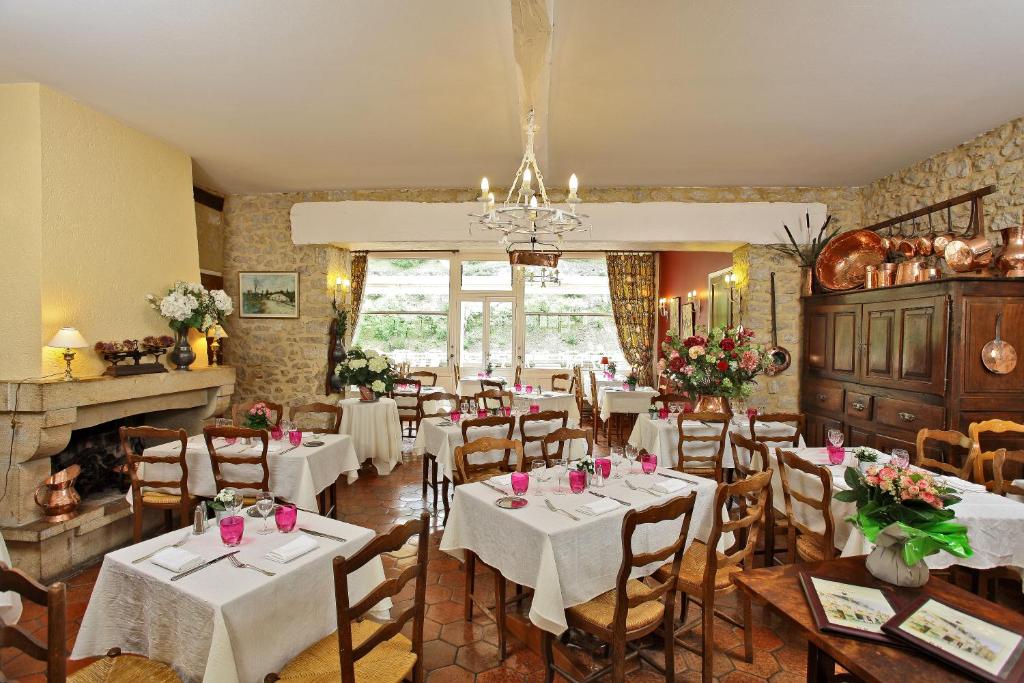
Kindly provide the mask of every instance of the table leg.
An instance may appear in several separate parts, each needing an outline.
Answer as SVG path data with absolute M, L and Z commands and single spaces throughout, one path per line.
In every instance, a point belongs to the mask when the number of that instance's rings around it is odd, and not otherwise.
M 834 678 L 835 670 L 835 662 L 828 654 L 820 650 L 817 646 L 808 641 L 807 674 L 807 679 L 808 683 L 826 683 L 830 681 Z

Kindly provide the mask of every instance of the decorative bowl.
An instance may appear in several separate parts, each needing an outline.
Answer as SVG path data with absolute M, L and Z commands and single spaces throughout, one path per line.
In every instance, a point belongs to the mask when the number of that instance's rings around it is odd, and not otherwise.
M 837 235 L 826 245 L 819 255 L 815 265 L 815 273 L 823 288 L 833 291 L 849 290 L 862 286 L 865 281 L 867 266 L 872 265 L 877 267 L 885 261 L 886 253 L 882 244 L 882 239 L 877 233 L 866 230 L 856 230 Z

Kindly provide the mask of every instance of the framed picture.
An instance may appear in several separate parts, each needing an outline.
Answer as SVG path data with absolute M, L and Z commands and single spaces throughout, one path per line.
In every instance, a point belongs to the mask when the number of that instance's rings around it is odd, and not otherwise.
M 883 631 L 883 625 L 897 614 L 886 594 L 881 590 L 803 573 L 799 573 L 799 579 L 806 596 L 817 626 L 820 631 L 885 643 L 891 645 L 900 643 Z
M 732 305 L 729 288 L 725 277 L 732 274 L 732 269 L 728 268 L 713 272 L 708 275 L 708 282 L 709 328 L 714 328 L 731 324 L 732 312 Z
M 299 318 L 299 273 L 293 272 L 267 271 L 269 272 L 239 272 L 239 316 L 245 318 Z
M 1024 680 L 1024 635 L 969 614 L 933 598 L 925 596 L 915 601 L 899 612 L 883 626 L 885 631 L 921 650 L 979 679 L 996 682 L 1018 682 Z

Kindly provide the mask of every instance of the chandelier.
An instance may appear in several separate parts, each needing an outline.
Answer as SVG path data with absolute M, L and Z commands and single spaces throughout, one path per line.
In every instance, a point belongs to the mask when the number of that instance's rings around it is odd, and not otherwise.
M 496 204 L 494 194 L 489 191 L 489 180 L 484 176 L 480 186 L 481 193 L 478 199 L 483 205 L 482 214 L 471 214 L 477 225 L 500 234 L 499 244 L 506 249 L 511 264 L 556 268 L 565 234 L 585 230 L 582 219 L 587 216 L 577 214 L 576 207 L 580 202 L 578 195 L 578 181 L 575 173 L 570 176 L 565 209 L 552 206 L 547 195 L 542 174 L 536 160 L 534 150 L 534 137 L 536 129 L 532 108 L 527 117 L 525 151 L 505 200 L 501 205 Z M 536 191 L 533 185 L 535 179 L 537 184 Z

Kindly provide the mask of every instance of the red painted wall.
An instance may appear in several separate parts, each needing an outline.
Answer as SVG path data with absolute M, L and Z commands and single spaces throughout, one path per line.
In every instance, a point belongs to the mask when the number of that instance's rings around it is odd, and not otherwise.
M 732 267 L 732 254 L 727 252 L 666 251 L 659 253 L 659 298 L 681 297 L 685 303 L 687 292 L 696 289 L 701 306 L 697 320 L 698 325 L 708 325 L 707 277 L 709 273 Z M 668 318 L 659 316 L 658 332 L 659 336 L 659 347 L 667 332 Z M 683 315 L 689 315 L 690 307 L 683 307 Z

